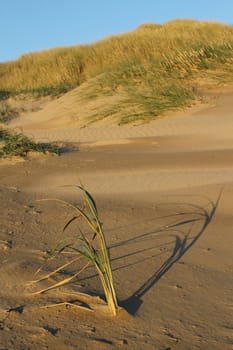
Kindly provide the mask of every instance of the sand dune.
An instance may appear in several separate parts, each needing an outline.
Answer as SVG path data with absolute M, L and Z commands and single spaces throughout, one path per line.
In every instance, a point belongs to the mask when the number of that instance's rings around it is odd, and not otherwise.
M 219 90 L 214 89 L 205 96 L 208 103 L 195 106 L 187 110 L 173 114 L 168 117 L 164 117 L 148 124 L 138 125 L 129 125 L 121 126 L 113 125 L 107 118 L 106 125 L 95 123 L 86 128 L 79 125 L 78 120 L 72 119 L 73 112 L 78 109 L 78 105 L 74 103 L 71 111 L 64 110 L 62 100 L 66 101 L 65 96 L 52 102 L 39 112 L 29 113 L 12 121 L 12 127 L 20 127 L 38 140 L 64 141 L 71 142 L 94 142 L 98 141 L 115 142 L 124 139 L 133 138 L 175 136 L 197 136 L 210 139 L 205 141 L 218 142 L 217 148 L 223 142 L 222 149 L 228 141 L 231 145 L 233 128 L 232 121 L 232 99 L 233 87 L 223 87 Z M 51 126 L 51 120 L 55 121 Z M 66 98 L 69 102 L 70 97 Z M 62 125 L 59 124 L 62 119 Z M 196 138 L 196 145 L 198 143 Z
M 232 265 L 233 227 L 232 203 L 233 193 L 233 87 L 225 87 L 210 91 L 207 96 L 208 104 L 197 106 L 144 125 L 117 126 L 96 124 L 82 129 L 76 124 L 70 124 L 69 113 L 63 116 L 62 124 L 50 123 L 52 105 L 32 116 L 23 116 L 12 123 L 12 127 L 21 127 L 36 139 L 78 143 L 79 151 L 58 156 L 45 156 L 14 164 L 5 164 L 0 167 L 1 179 L 1 219 L 0 338 L 1 348 L 12 349 L 117 349 L 228 350 L 232 349 L 233 343 Z M 110 247 L 116 288 L 120 302 L 128 312 L 121 314 L 115 319 L 97 312 L 88 313 L 77 308 L 61 306 L 44 308 L 51 303 L 74 299 L 74 293 L 80 289 L 101 294 L 102 290 L 93 271 L 89 270 L 82 280 L 39 297 L 31 297 L 28 293 L 33 288 L 27 283 L 35 278 L 34 274 L 42 262 L 42 253 L 62 237 L 62 228 L 72 214 L 69 209 L 54 202 L 36 202 L 38 198 L 57 197 L 76 202 L 81 199 L 76 188 L 62 185 L 76 185 L 80 178 L 96 198 Z M 64 110 L 64 99 L 56 104 L 55 114 Z M 40 114 L 41 120 L 34 121 Z

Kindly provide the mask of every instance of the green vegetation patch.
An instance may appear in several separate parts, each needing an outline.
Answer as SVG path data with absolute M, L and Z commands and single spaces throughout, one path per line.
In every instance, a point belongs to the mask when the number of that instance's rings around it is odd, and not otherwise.
M 28 153 L 32 151 L 37 152 L 48 153 L 54 153 L 58 154 L 59 150 L 57 145 L 48 143 L 36 143 L 28 137 L 22 133 L 18 133 L 10 131 L 4 128 L 0 128 L 0 157 L 18 156 L 25 157 Z

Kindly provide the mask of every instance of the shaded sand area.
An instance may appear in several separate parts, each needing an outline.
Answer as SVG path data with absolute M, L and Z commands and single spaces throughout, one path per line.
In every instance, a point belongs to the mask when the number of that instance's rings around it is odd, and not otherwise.
M 79 151 L 65 153 L 60 156 L 43 156 L 16 163 L 4 163 L 0 166 L 1 184 L 0 189 L 1 211 L 0 246 L 1 250 L 0 283 L 0 349 L 58 349 L 63 350 L 80 349 L 191 350 L 195 349 L 216 350 L 229 350 L 233 348 L 233 166 L 233 88 L 228 87 L 208 93 L 208 103 L 145 125 L 130 126 L 96 125 L 80 129 L 77 124 L 57 127 L 49 124 L 49 114 L 44 113 L 42 123 L 29 123 L 29 116 L 23 116 L 13 122 L 12 126 L 21 126 L 38 140 L 53 140 L 78 143 Z M 63 226 L 72 216 L 73 212 L 61 203 L 35 201 L 41 198 L 55 197 L 80 203 L 80 195 L 77 189 L 62 185 L 77 185 L 80 178 L 95 197 L 104 226 L 111 253 L 115 284 L 120 304 L 127 310 L 114 318 L 89 303 L 91 311 L 85 311 L 78 306 L 77 291 L 102 295 L 102 290 L 95 272 L 92 268 L 87 269 L 81 277 L 66 286 L 39 296 L 32 296 L 31 293 L 55 281 L 55 276 L 37 286 L 30 284 L 43 261 L 43 253 L 61 239 Z M 45 265 L 39 275 L 51 271 L 51 265 Z M 64 304 L 48 308 L 51 304 L 68 301 L 73 305 Z M 68 276 L 72 269 L 61 272 Z M 67 235 L 76 232 L 74 228 Z

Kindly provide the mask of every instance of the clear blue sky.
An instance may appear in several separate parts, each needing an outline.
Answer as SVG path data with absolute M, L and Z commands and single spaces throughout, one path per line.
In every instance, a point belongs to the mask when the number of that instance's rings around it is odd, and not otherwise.
M 0 40 L 1 44 L 0 57 L 0 62 L 8 60 L 15 59 L 24 53 L 43 49 L 53 47 L 93 42 L 110 35 L 126 32 L 135 28 L 142 23 L 150 22 L 163 23 L 171 19 L 184 18 L 191 18 L 205 20 L 215 20 L 233 24 L 233 0 L 0 0 Z

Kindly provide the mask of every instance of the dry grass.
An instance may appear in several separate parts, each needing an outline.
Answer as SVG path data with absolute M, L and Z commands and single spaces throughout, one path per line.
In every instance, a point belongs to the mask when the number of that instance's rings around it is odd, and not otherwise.
M 131 32 L 110 37 L 90 45 L 75 46 L 68 48 L 58 48 L 27 54 L 15 61 L 0 64 L 0 94 L 26 92 L 41 95 L 51 94 L 58 95 L 80 85 L 91 78 L 97 77 L 95 85 L 87 96 L 93 99 L 93 90 L 95 95 L 111 95 L 121 92 L 128 96 L 120 107 L 124 111 L 126 103 L 131 113 L 122 116 L 120 123 L 129 122 L 136 119 L 148 120 L 161 114 L 166 110 L 189 104 L 195 97 L 193 88 L 195 80 L 205 72 L 210 72 L 215 79 L 213 72 L 222 69 L 221 77 L 216 76 L 216 83 L 229 80 L 229 73 L 232 73 L 233 53 L 233 27 L 221 23 L 203 22 L 191 20 L 175 20 L 162 25 L 154 24 L 144 24 Z

